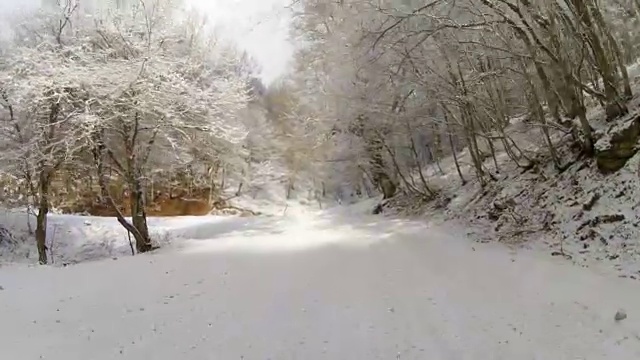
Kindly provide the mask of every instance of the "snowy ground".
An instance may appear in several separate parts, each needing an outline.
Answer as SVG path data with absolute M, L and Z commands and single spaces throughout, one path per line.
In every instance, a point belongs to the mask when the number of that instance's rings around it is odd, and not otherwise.
M 441 228 L 421 222 L 362 215 L 372 204 L 320 212 L 294 207 L 283 216 L 247 218 L 219 218 L 213 217 L 156 219 L 153 228 L 172 232 L 173 244 L 151 255 L 125 256 L 64 267 L 31 267 L 12 265 L 0 268 L 0 350 L 3 359 L 372 359 L 640 359 L 640 317 L 635 311 L 640 300 L 640 289 L 634 281 L 600 274 L 530 251 L 511 252 L 498 244 L 479 244 L 468 241 L 454 228 Z M 69 228 L 116 228 L 108 219 L 54 217 L 58 223 L 66 222 Z M 629 311 L 629 318 L 616 323 L 613 316 L 620 307 Z
M 112 217 L 99 217 L 58 214 L 48 215 L 47 247 L 50 264 L 56 266 L 63 266 L 90 261 L 131 255 L 131 247 L 126 230 Z M 163 248 L 171 246 L 175 239 L 212 237 L 218 233 L 234 230 L 241 224 L 250 222 L 254 224 L 264 221 L 274 221 L 269 218 L 299 212 L 305 207 L 300 201 L 288 201 L 274 188 L 256 198 L 245 195 L 233 199 L 232 204 L 237 207 L 258 212 L 263 215 L 259 220 L 252 220 L 237 217 L 237 215 L 164 217 L 149 217 L 148 222 L 153 241 Z M 32 264 L 37 262 L 38 257 L 33 238 L 36 221 L 34 214 L 28 215 L 26 209 L 0 209 L 0 225 L 10 231 L 17 242 L 9 246 L 0 242 L 0 265 L 17 263 Z M 30 222 L 31 232 L 30 236 L 28 222 Z

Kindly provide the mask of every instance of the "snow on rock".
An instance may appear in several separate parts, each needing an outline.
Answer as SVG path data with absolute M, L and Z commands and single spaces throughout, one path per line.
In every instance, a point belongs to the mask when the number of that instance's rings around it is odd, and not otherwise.
M 635 112 L 627 119 L 614 124 L 608 131 L 606 135 L 598 140 L 595 145 L 596 155 L 596 162 L 599 170 L 603 173 L 611 173 L 623 168 L 628 159 L 635 155 L 638 150 L 638 140 L 640 140 L 640 113 Z

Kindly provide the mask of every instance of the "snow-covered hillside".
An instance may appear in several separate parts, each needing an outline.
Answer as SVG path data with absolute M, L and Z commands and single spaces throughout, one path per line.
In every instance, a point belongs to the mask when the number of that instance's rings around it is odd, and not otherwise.
M 295 208 L 285 216 L 256 218 L 212 218 L 157 220 L 154 225 L 180 234 L 171 246 L 151 255 L 125 256 L 64 267 L 36 267 L 8 266 L 0 269 L 0 346 L 3 358 L 13 359 L 461 359 L 639 359 L 640 355 L 640 319 L 635 311 L 640 300 L 640 289 L 634 281 L 598 274 L 534 252 L 513 253 L 496 244 L 475 244 L 463 238 L 455 228 L 441 228 L 420 222 L 362 215 L 362 208 L 338 208 L 322 212 Z M 56 221 L 90 227 L 75 217 L 57 217 Z M 613 319 L 619 308 L 628 311 L 628 318 L 618 321 Z
M 604 271 L 615 270 L 619 276 L 640 280 L 640 244 L 637 240 L 640 236 L 640 184 L 637 177 L 640 172 L 640 152 L 630 158 L 620 170 L 610 174 L 603 174 L 598 171 L 595 159 L 582 157 L 569 147 L 569 135 L 559 132 L 552 132 L 552 138 L 567 168 L 561 172 L 554 168 L 539 128 L 526 125 L 519 119 L 513 119 L 506 131 L 530 157 L 538 160 L 538 165 L 530 169 L 519 168 L 503 150 L 502 144 L 495 142 L 498 168 L 490 157 L 483 164 L 497 178 L 482 189 L 478 183 L 473 170 L 471 157 L 467 149 L 457 154 L 461 170 L 468 183 L 462 185 L 452 157 L 444 158 L 440 164 L 442 174 L 434 164 L 427 169 L 428 180 L 440 194 L 440 199 L 424 204 L 414 197 L 394 199 L 389 206 L 405 214 L 456 223 L 465 228 L 474 239 L 482 241 L 498 241 L 508 245 L 535 248 L 549 255 L 561 257 L 580 266 L 599 268 Z M 602 108 L 595 106 L 589 110 L 589 118 L 595 129 L 604 140 L 609 129 L 624 121 L 620 119 L 613 123 L 605 122 Z M 634 94 L 640 93 L 640 62 L 627 68 L 633 80 Z M 629 104 L 630 112 L 626 119 L 640 117 L 640 96 L 636 96 Z

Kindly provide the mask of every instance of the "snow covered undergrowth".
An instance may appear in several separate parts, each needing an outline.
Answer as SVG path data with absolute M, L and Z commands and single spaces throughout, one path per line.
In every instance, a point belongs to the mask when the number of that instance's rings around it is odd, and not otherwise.
M 484 163 L 500 180 L 490 183 L 483 189 L 474 181 L 470 164 L 462 166 L 467 182 L 464 186 L 458 177 L 452 160 L 448 159 L 442 165 L 446 175 L 440 175 L 432 171 L 430 180 L 447 200 L 421 204 L 411 199 L 397 199 L 394 207 L 412 215 L 425 215 L 429 218 L 464 226 L 468 234 L 481 241 L 498 241 L 509 245 L 535 248 L 547 254 L 562 257 L 581 266 L 599 267 L 604 270 L 612 270 L 621 276 L 640 280 L 640 191 L 638 175 L 640 169 L 640 153 L 630 159 L 622 169 L 611 175 L 603 175 L 599 173 L 593 160 L 579 160 L 562 173 L 558 172 L 550 162 L 544 163 L 535 171 L 522 171 L 504 154 L 498 154 L 498 172 L 490 159 Z M 569 162 L 574 155 L 564 152 L 564 159 Z M 463 162 L 470 161 L 464 152 L 460 157 Z
M 211 223 L 176 218 L 162 223 L 188 239 L 153 254 L 90 262 L 68 267 L 3 267 L 0 272 L 0 348 L 5 359 L 18 359 L 334 359 L 638 359 L 640 355 L 640 319 L 634 311 L 640 301 L 640 290 L 634 282 L 574 267 L 565 262 L 529 251 L 512 252 L 498 244 L 477 244 L 464 239 L 456 228 L 440 228 L 423 222 L 361 215 L 362 206 L 321 211 L 299 209 L 280 217 L 209 219 Z M 614 315 L 620 307 L 630 312 L 627 319 L 615 322 Z
M 441 164 L 444 174 L 434 167 L 427 170 L 429 181 L 444 199 L 425 204 L 411 198 L 394 199 L 390 207 L 405 214 L 425 216 L 467 228 L 467 234 L 481 241 L 499 241 L 506 244 L 538 249 L 547 254 L 564 258 L 580 266 L 598 268 L 604 271 L 613 271 L 620 276 L 640 280 L 640 183 L 638 179 L 640 172 L 640 152 L 631 158 L 621 170 L 609 175 L 601 175 L 594 159 L 576 159 L 576 152 L 567 148 L 569 137 L 558 132 L 551 133 L 564 163 L 572 163 L 563 173 L 554 168 L 539 128 L 527 125 L 520 119 L 513 119 L 506 131 L 529 156 L 539 161 L 540 165 L 526 172 L 517 166 L 501 149 L 501 145 L 496 142 L 498 168 L 490 156 L 483 164 L 499 179 L 481 189 L 474 176 L 470 156 L 466 150 L 457 155 L 467 183 L 463 185 L 459 177 L 452 157 L 444 159 Z M 636 96 L 629 104 L 630 112 L 637 115 L 640 110 L 640 64 L 629 67 L 630 76 L 634 79 L 634 92 Z M 590 121 L 595 129 L 604 136 L 608 128 L 615 124 L 605 122 L 602 108 L 596 107 L 589 110 Z
M 260 215 L 254 218 L 228 214 L 222 215 L 166 217 L 147 217 L 152 239 L 161 249 L 182 245 L 180 240 L 189 239 L 210 239 L 222 234 L 240 231 L 250 224 L 254 227 L 252 233 L 257 232 L 258 224 L 278 222 L 284 216 L 291 217 L 317 210 L 319 206 L 317 202 L 307 199 L 301 193 L 298 199 L 286 199 L 284 188 L 275 181 L 260 189 L 233 198 L 229 201 L 233 207 L 253 211 Z M 90 261 L 130 256 L 132 252 L 127 231 L 112 217 L 100 217 L 50 213 L 48 217 L 47 242 L 49 261 L 53 266 L 64 266 Z M 33 233 L 36 223 L 35 216 L 24 209 L 17 208 L 0 210 L 0 227 L 6 228 L 15 240 L 5 244 L 0 237 L 0 266 L 13 263 L 36 264 L 38 260 Z M 334 205 L 326 203 L 322 206 Z M 246 232 L 242 236 L 246 236 L 250 233 Z
M 447 209 L 448 217 L 466 220 L 473 232 L 483 240 L 497 240 L 510 244 L 524 244 L 545 250 L 548 254 L 562 256 L 581 265 L 611 267 L 622 272 L 620 276 L 640 278 L 640 231 L 638 218 L 640 189 L 637 178 L 640 156 L 636 156 L 618 173 L 608 176 L 597 174 L 591 162 L 578 163 L 560 175 L 552 168 L 543 169 L 540 173 L 519 173 L 516 169 L 507 177 L 481 191 L 472 185 L 462 187 L 458 197 L 454 197 Z
M 126 230 L 119 224 L 115 218 L 72 215 L 50 214 L 48 219 L 47 245 L 52 265 L 61 266 L 108 258 L 115 258 L 123 256 L 131 256 L 131 248 Z M 152 239 L 162 248 L 171 247 L 174 240 L 209 231 L 211 236 L 216 235 L 212 232 L 212 228 L 223 232 L 228 223 L 240 222 L 245 218 L 235 217 L 205 216 L 186 216 L 182 217 L 152 217 L 148 218 Z M 37 263 L 37 253 L 33 235 L 29 235 L 27 219 L 30 218 L 32 229 L 35 229 L 35 218 L 22 211 L 5 211 L 0 218 L 0 223 L 8 229 L 18 241 L 14 247 L 0 247 L 0 264 L 17 263 L 33 264 Z

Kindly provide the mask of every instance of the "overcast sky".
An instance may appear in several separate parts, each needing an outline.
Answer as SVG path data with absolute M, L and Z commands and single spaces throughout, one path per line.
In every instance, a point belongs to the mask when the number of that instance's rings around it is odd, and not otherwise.
M 205 11 L 216 24 L 221 27 L 221 35 L 230 37 L 236 40 L 241 47 L 245 49 L 255 57 L 263 68 L 263 78 L 266 83 L 270 82 L 287 71 L 288 63 L 291 59 L 293 47 L 288 40 L 288 29 L 290 22 L 289 12 L 285 9 L 286 5 L 290 4 L 292 0 L 186 0 Z
M 293 47 L 288 40 L 289 12 L 284 8 L 293 0 L 185 0 L 189 3 L 205 12 L 220 30 L 219 35 L 223 37 L 235 40 L 241 48 L 245 49 L 261 64 L 263 81 L 269 83 L 286 72 L 293 52 Z M 0 0 L 0 13 L 14 10 L 20 7 L 32 7 L 39 4 L 41 0 Z M 0 23 L 0 32 L 2 28 Z

